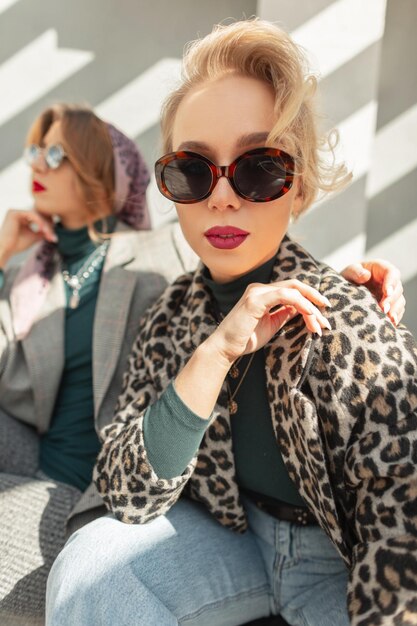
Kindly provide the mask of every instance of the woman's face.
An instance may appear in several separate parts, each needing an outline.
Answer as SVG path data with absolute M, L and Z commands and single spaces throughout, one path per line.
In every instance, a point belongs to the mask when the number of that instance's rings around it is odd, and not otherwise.
M 290 191 L 278 199 L 262 203 L 250 202 L 237 195 L 225 177 L 220 177 L 209 198 L 194 204 L 176 204 L 179 220 L 187 241 L 210 271 L 213 279 L 218 282 L 228 282 L 260 266 L 275 254 L 288 228 L 291 212 L 298 209 L 301 200 L 297 195 L 297 178 Z M 180 104 L 173 124 L 173 150 L 189 150 L 204 155 L 217 165 L 229 165 L 237 157 L 248 150 L 266 145 L 266 139 L 274 124 L 274 99 L 272 90 L 269 85 L 256 79 L 234 75 L 230 75 L 212 82 L 205 83 L 190 91 Z M 241 242 L 237 247 L 225 248 L 223 243 L 228 232 L 233 234 L 238 228 L 240 233 L 236 239 Z
M 65 158 L 57 169 L 49 169 L 41 154 L 31 167 L 32 171 L 32 193 L 34 200 L 34 209 L 46 217 L 58 216 L 65 227 L 75 229 L 83 227 L 88 223 L 89 217 L 85 202 L 78 185 L 78 177 L 69 160 Z M 49 128 L 42 141 L 41 147 L 47 149 L 50 145 L 63 144 L 63 135 L 60 121 L 55 121 Z

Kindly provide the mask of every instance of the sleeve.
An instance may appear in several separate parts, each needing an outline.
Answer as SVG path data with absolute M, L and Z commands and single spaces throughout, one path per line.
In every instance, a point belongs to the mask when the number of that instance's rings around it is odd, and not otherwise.
M 158 516 L 166 513 L 177 500 L 193 472 L 197 460 L 195 455 L 180 476 L 165 479 L 158 476 L 149 459 L 144 439 L 144 419 L 146 410 L 158 401 L 169 382 L 164 383 L 161 372 L 164 368 L 163 355 L 170 340 L 166 316 L 158 312 L 158 302 L 142 320 L 137 340 L 134 345 L 128 361 L 128 367 L 124 377 L 122 391 L 118 401 L 113 421 L 101 431 L 102 445 L 93 474 L 93 480 L 108 509 L 112 511 L 116 518 L 127 523 L 147 523 Z M 161 337 L 163 342 L 163 347 L 156 351 L 156 344 L 161 345 Z M 162 361 L 155 367 L 155 359 L 160 357 Z M 168 368 L 172 378 L 176 375 L 172 368 Z
M 315 401 L 328 433 L 329 409 L 328 401 L 330 392 L 337 396 L 337 430 L 332 431 L 333 443 L 337 448 L 337 436 L 344 437 L 347 443 L 341 464 L 344 476 L 340 482 L 352 507 L 351 520 L 353 527 L 353 557 L 348 590 L 348 605 L 352 626 L 401 625 L 417 623 L 417 347 L 410 333 L 402 326 L 397 330 L 381 312 L 369 294 L 353 286 L 346 286 L 342 294 L 337 295 L 330 289 L 323 291 L 335 305 L 328 316 L 334 330 L 322 339 L 320 351 L 321 375 L 316 372 Z
M 173 382 L 171 382 L 158 401 L 147 409 L 144 416 L 144 439 L 149 461 L 159 477 L 164 478 L 171 478 L 181 474 L 198 451 L 201 441 L 210 421 L 202 418 L 189 409 L 176 392 Z

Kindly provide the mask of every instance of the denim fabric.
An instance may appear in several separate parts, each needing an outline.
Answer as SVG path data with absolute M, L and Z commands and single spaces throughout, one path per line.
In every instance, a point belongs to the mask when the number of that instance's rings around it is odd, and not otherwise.
M 275 519 L 245 501 L 251 530 L 242 535 L 235 534 L 215 521 L 201 505 L 182 499 L 168 513 L 145 525 L 125 525 L 108 515 L 91 523 L 73 535 L 53 566 L 48 582 L 46 626 L 73 624 L 80 626 L 177 626 L 236 626 L 267 615 L 281 613 L 288 623 L 297 626 L 349 626 L 346 605 L 347 570 L 332 544 L 318 527 L 301 527 Z

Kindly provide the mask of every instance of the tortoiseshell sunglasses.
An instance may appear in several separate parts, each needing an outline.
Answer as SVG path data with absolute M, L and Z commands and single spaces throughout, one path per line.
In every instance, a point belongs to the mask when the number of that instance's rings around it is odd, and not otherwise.
M 291 189 L 294 177 L 294 159 L 281 149 L 264 147 L 250 150 L 237 157 L 230 165 L 224 166 L 216 165 L 203 155 L 188 151 L 179 151 L 170 153 L 160 158 L 155 164 L 155 171 L 158 188 L 163 195 L 173 201 L 182 204 L 189 204 L 199 202 L 210 196 L 220 177 L 226 177 L 235 192 L 241 197 L 251 202 L 267 202 L 281 197 Z

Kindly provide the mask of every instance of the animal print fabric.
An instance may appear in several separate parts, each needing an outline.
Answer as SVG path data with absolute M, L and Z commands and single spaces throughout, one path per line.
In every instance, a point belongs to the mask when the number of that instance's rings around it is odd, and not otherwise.
M 417 346 L 404 326 L 395 329 L 365 288 L 351 285 L 329 267 L 318 262 L 289 238 L 285 238 L 278 251 L 272 281 L 296 278 L 318 289 L 333 304 L 325 313 L 332 327 L 320 337 L 309 334 L 300 315 L 279 331 L 265 347 L 267 386 L 275 435 L 290 476 L 312 513 L 335 545 L 350 570 L 348 604 L 352 626 L 406 626 L 417 623 Z M 241 533 L 246 529 L 246 519 L 235 477 L 230 418 L 227 408 L 227 391 L 224 385 L 198 453 L 181 476 L 166 480 L 157 477 L 147 458 L 143 435 L 143 416 L 146 408 L 157 400 L 194 351 L 216 328 L 210 296 L 203 282 L 201 265 L 195 273 L 182 276 L 170 286 L 142 320 L 139 334 L 132 351 L 113 423 L 103 430 L 103 445 L 95 472 L 96 485 L 108 508 L 124 523 L 145 523 L 167 512 L 183 492 L 204 504 L 221 524 Z

